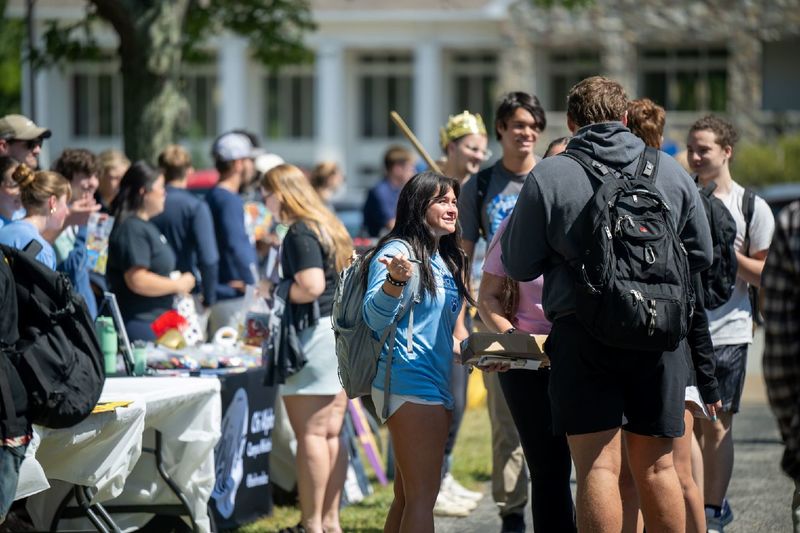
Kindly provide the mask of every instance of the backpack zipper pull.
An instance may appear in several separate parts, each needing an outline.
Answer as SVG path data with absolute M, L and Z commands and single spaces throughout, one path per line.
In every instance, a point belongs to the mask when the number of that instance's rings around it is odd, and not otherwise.
M 651 299 L 649 302 L 649 307 L 648 311 L 650 315 L 650 319 L 648 321 L 648 336 L 653 336 L 655 330 L 657 314 L 656 303 L 655 299 Z
M 607 226 L 608 225 L 604 226 L 604 229 L 608 239 L 611 240 L 612 238 L 612 234 L 609 227 Z
M 640 302 L 644 302 L 644 299 L 642 295 L 639 291 L 634 289 L 635 290 L 629 290 L 632 295 L 634 299 L 634 304 L 638 304 Z

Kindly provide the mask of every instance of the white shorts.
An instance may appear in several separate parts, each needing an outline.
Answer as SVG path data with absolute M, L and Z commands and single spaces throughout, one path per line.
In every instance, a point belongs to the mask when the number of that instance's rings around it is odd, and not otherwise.
M 390 392 L 389 399 L 389 407 L 387 419 L 383 419 L 384 395 L 384 391 L 380 390 L 373 386 L 371 390 L 371 397 L 376 410 L 377 415 L 381 418 L 381 423 L 384 424 L 403 404 L 407 402 L 425 405 L 444 405 L 442 401 L 436 401 L 428 400 L 412 395 L 398 395 Z

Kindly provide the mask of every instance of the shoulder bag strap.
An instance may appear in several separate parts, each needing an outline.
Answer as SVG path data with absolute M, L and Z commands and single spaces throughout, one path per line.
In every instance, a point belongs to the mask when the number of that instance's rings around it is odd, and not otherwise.
M 743 243 L 743 249 L 744 255 L 749 257 L 750 249 L 750 228 L 754 212 L 755 198 L 755 194 L 750 188 L 745 188 L 742 200 L 742 212 L 746 225 Z
M 388 418 L 391 380 L 391 370 L 393 359 L 394 348 L 396 341 L 396 334 L 399 321 L 406 315 L 405 310 L 397 316 L 382 340 L 382 346 L 386 345 L 386 340 L 388 340 L 388 345 L 386 367 L 384 379 L 384 399 L 381 417 L 385 420 Z M 408 353 L 413 353 L 413 323 L 414 317 L 413 312 L 416 301 L 419 296 L 419 275 L 411 278 L 417 280 L 412 287 L 413 291 L 408 306 L 409 321 L 407 339 L 407 348 Z M 407 249 L 409 258 L 415 259 L 413 248 L 407 241 L 400 239 L 395 239 L 404 245 Z
M 479 171 L 475 178 L 477 181 L 477 203 L 476 201 L 478 222 L 480 235 L 485 239 L 487 238 L 487 232 L 483 224 L 483 219 L 482 212 L 492 175 L 494 170 L 494 166 L 492 166 Z

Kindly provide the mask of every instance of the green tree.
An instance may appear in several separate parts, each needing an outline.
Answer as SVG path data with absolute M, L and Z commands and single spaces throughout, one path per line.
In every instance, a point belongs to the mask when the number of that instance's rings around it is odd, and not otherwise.
M 11 113 L 19 113 L 21 105 L 20 99 L 21 93 L 21 47 L 23 42 L 25 29 L 23 22 L 19 20 L 10 20 L 4 17 L 0 17 L 0 116 Z M 6 1 L 0 0 L 0 13 L 4 12 Z
M 43 47 L 32 55 L 33 64 L 38 67 L 53 64 L 59 61 L 102 57 L 93 33 L 99 24 L 111 25 L 119 40 L 117 51 L 123 85 L 123 128 L 125 152 L 134 159 L 142 158 L 153 161 L 160 150 L 186 130 L 188 123 L 188 104 L 179 87 L 179 75 L 184 61 L 202 57 L 201 46 L 211 36 L 227 30 L 248 38 L 254 58 L 273 68 L 285 64 L 305 61 L 313 57 L 303 42 L 304 33 L 315 28 L 307 0 L 86 0 L 86 16 L 76 23 L 68 24 L 58 21 L 49 21 L 43 37 Z

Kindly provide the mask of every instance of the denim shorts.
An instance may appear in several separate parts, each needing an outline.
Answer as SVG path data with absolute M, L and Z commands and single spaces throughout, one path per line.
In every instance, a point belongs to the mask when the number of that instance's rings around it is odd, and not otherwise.
M 19 469 L 25 454 L 27 448 L 27 444 L 19 446 L 13 447 L 0 446 L 0 523 L 4 522 L 7 513 L 15 498 L 17 487 Z

